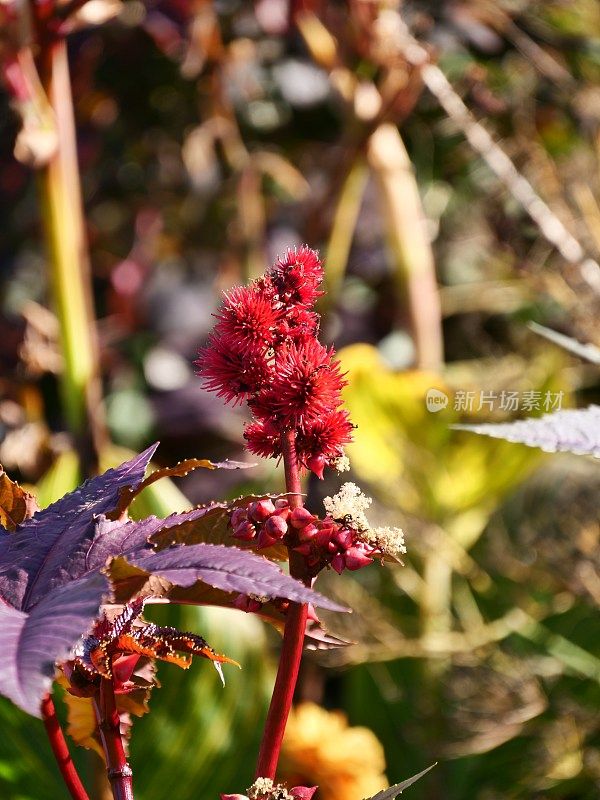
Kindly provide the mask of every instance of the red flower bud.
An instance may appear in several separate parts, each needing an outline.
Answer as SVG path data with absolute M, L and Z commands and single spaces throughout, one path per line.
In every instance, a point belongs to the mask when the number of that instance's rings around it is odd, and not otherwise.
M 352 531 L 346 528 L 342 528 L 333 534 L 332 539 L 338 546 L 344 550 L 348 549 L 352 545 L 353 533 Z
M 366 555 L 363 549 L 355 545 L 347 550 L 344 557 L 346 566 L 349 570 L 353 571 L 357 570 L 366 565 L 372 563 L 372 558 Z
M 243 521 L 247 519 L 247 511 L 243 508 L 239 507 L 235 508 L 231 515 L 230 521 L 231 527 L 235 528 Z
M 296 800 L 311 800 L 318 788 L 317 786 L 311 787 L 302 787 L 298 786 L 291 789 L 290 792 L 291 796 Z
M 335 531 L 336 530 L 332 527 L 327 526 L 327 527 L 319 529 L 315 537 L 315 542 L 319 548 L 326 549 L 331 542 L 331 538 Z
M 275 539 L 280 539 L 287 533 L 288 529 L 287 523 L 285 521 L 281 516 L 274 515 L 268 518 L 264 527 L 269 536 L 273 537 Z
M 311 551 L 311 547 L 309 543 L 307 543 L 291 548 L 296 552 L 300 553 L 302 555 L 307 556 L 309 555 Z
M 319 479 L 323 480 L 324 474 L 324 469 L 327 463 L 326 458 L 322 455 L 316 455 L 318 456 L 313 456 L 307 460 L 306 465 Z
M 247 613 L 256 612 L 262 608 L 262 603 L 244 594 L 240 594 L 234 599 L 233 603 L 234 607 Z
M 244 520 L 236 527 L 233 533 L 233 537 L 242 541 L 250 541 L 255 537 L 256 533 L 256 529 L 254 525 L 248 520 Z
M 298 507 L 293 510 L 290 518 L 290 522 L 293 527 L 299 529 L 304 527 L 313 521 L 315 518 L 305 507 Z
M 127 685 L 137 665 L 140 657 L 137 653 L 130 655 L 122 655 L 113 659 L 112 668 L 115 693 L 120 694 L 129 692 L 134 688 L 132 684 Z
M 248 507 L 248 513 L 251 518 L 257 522 L 265 522 L 275 511 L 275 507 L 273 503 L 270 499 L 264 499 L 259 501 L 251 503 Z
M 298 531 L 298 539 L 302 542 L 306 542 L 311 540 L 318 535 L 319 531 L 317 527 L 313 524 L 308 524 Z
M 269 535 L 264 526 L 258 533 L 257 546 L 259 549 L 269 547 L 275 544 L 279 540 Z
M 274 505 L 278 512 L 279 511 L 285 509 L 289 509 L 289 500 L 285 498 L 280 498 L 276 500 L 275 501 Z
M 344 569 L 345 565 L 345 560 L 344 556 L 340 554 L 336 554 L 331 561 L 331 565 L 334 570 L 340 575 Z

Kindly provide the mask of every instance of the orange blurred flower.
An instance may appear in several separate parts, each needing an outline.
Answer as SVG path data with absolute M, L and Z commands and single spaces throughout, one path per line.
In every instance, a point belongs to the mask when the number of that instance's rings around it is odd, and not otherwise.
M 328 711 L 312 703 L 303 703 L 292 710 L 287 726 L 282 752 L 281 769 L 283 778 L 290 784 L 319 785 L 317 797 L 321 800 L 362 800 L 389 786 L 385 774 L 385 760 L 383 748 L 373 732 L 365 727 L 350 727 L 344 713 L 337 711 Z

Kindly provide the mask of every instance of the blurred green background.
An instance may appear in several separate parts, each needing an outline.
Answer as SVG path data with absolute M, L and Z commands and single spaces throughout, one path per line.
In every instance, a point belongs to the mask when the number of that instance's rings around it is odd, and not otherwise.
M 349 381 L 345 399 L 357 428 L 349 475 L 372 496 L 378 524 L 403 525 L 409 550 L 404 566 L 372 567 L 352 576 L 323 575 L 318 587 L 354 608 L 351 618 L 326 617 L 330 629 L 356 645 L 306 655 L 297 701 L 344 712 L 348 721 L 305 704 L 292 725 L 282 764 L 288 777 L 321 784 L 318 800 L 358 800 L 381 787 L 382 771 L 395 783 L 437 761 L 437 768 L 409 791 L 415 800 L 588 799 L 600 796 L 599 465 L 588 459 L 553 455 L 449 429 L 452 423 L 497 421 L 544 413 L 544 398 L 560 396 L 563 407 L 600 402 L 599 372 L 533 334 L 526 325 L 533 320 L 599 346 L 600 276 L 600 7 L 595 0 L 521 0 L 436 2 L 125 0 L 112 21 L 73 33 L 69 47 L 102 393 L 86 411 L 104 433 L 95 458 L 103 468 L 160 438 L 157 463 L 167 465 L 187 457 L 244 459 L 241 411 L 224 407 L 193 375 L 192 361 L 210 329 L 220 290 L 260 275 L 278 252 L 305 241 L 326 260 L 327 295 L 322 300 L 322 337 L 337 348 Z M 47 504 L 75 486 L 90 467 L 68 425 L 59 385 L 64 368 L 36 173 L 12 156 L 24 109 L 0 94 L 0 463 Z M 134 722 L 131 757 L 139 800 L 211 798 L 249 786 L 276 662 L 278 635 L 254 618 L 218 609 L 162 608 L 151 616 L 196 632 L 244 666 L 227 670 L 225 690 L 208 664 L 196 662 L 188 674 L 163 664 L 149 715 Z M 1 701 L 0 796 L 12 800 L 49 800 L 66 796 L 39 723 Z M 144 495 L 137 512 L 165 514 L 205 501 L 282 488 L 283 478 L 273 461 L 245 473 L 200 471 Z M 482 124 L 513 162 L 496 176 L 494 153 L 472 149 Z M 307 482 L 308 504 L 314 509 L 349 476 Z M 97 755 L 81 751 L 75 755 L 86 779 L 105 797 Z M 433 73 L 414 68 L 406 26 L 430 55 Z M 449 396 L 445 410 L 429 412 L 425 398 L 432 387 Z M 519 176 L 533 186 L 533 215 L 523 207 Z M 449 94 L 467 105 L 473 116 L 443 109 Z M 500 407 L 501 392 L 517 392 L 520 408 Z M 522 407 L 526 392 L 540 392 L 537 408 Z M 462 392 L 472 393 L 472 406 L 457 408 Z

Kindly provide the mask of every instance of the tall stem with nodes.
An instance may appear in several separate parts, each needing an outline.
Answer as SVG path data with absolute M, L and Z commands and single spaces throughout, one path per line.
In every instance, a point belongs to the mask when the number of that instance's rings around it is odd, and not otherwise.
M 120 719 L 116 704 L 113 680 L 103 678 L 98 693 L 94 699 L 94 705 L 99 731 L 107 765 L 107 773 L 113 794 L 114 800 L 133 800 L 132 777 L 132 771 L 126 759 L 120 728 Z
M 302 654 L 307 615 L 307 605 L 291 603 L 287 614 L 277 674 L 265 726 L 256 769 L 256 777 L 275 778 L 281 747 L 297 681 Z M 286 483 L 286 490 L 290 495 L 290 508 L 302 507 L 301 485 L 295 443 L 295 430 L 282 432 L 281 441 Z M 297 558 L 297 554 L 290 551 L 290 574 L 308 584 L 310 580 L 307 576 L 302 558 Z
M 89 800 L 88 795 L 81 781 L 74 764 L 57 717 L 55 707 L 51 697 L 48 693 L 42 701 L 41 706 L 42 718 L 53 753 L 64 781 L 73 800 Z

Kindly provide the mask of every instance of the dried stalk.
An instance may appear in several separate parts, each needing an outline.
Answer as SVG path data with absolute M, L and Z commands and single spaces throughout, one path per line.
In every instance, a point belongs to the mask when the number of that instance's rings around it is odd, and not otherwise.
M 416 363 L 420 369 L 438 370 L 443 362 L 443 340 L 441 324 L 441 309 L 434 260 L 419 193 L 411 162 L 396 126 L 390 123 L 383 123 L 370 137 L 367 154 L 369 164 L 380 184 L 388 225 L 388 236 L 399 268 L 398 277 L 406 289 L 414 341 L 417 353 Z
M 405 24 L 401 20 L 400 45 L 404 56 L 409 63 L 419 68 L 423 82 L 438 101 L 449 117 L 460 129 L 469 143 L 480 155 L 491 170 L 529 215 L 545 238 L 567 262 L 579 267 L 581 275 L 588 285 L 596 291 L 600 291 L 600 265 L 586 253 L 583 247 L 535 190 L 531 184 L 517 169 L 510 158 L 494 140 L 487 130 L 474 116 L 454 89 L 440 68 L 431 63 L 429 53 L 410 33 Z

